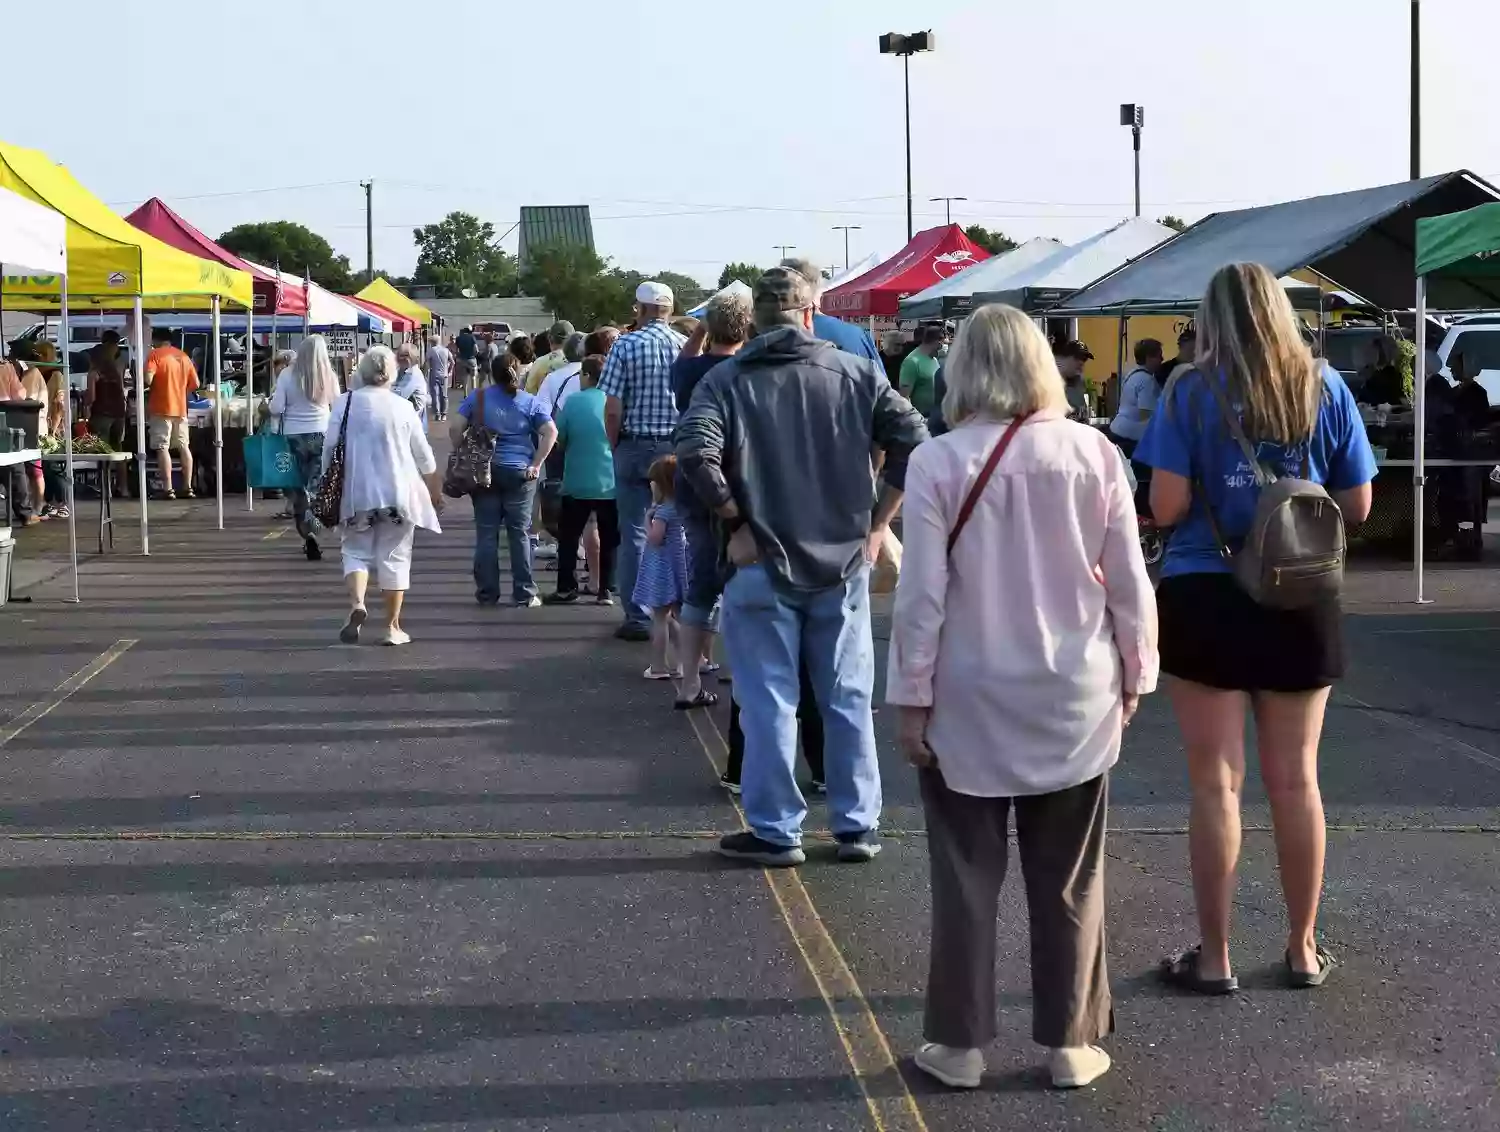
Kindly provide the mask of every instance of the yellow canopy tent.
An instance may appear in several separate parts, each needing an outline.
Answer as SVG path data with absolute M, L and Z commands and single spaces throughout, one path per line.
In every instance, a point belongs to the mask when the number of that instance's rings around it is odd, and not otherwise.
M 151 308 L 210 309 L 214 295 L 251 310 L 254 300 L 251 275 L 183 252 L 135 228 L 88 191 L 63 166 L 53 163 L 43 152 L 0 143 L 0 187 L 60 212 L 67 220 L 69 300 L 124 305 L 135 296 L 151 300 Z M 58 279 L 51 277 L 24 276 L 4 279 L 5 304 L 12 309 L 49 309 L 58 305 Z
M 218 316 L 222 299 L 243 307 L 253 319 L 254 297 L 252 275 L 184 252 L 137 229 L 86 189 L 68 171 L 41 152 L 0 142 L 0 186 L 22 197 L 48 207 L 65 216 L 69 270 L 66 297 L 60 294 L 60 279 L 51 275 L 0 276 L 0 306 L 21 310 L 51 310 L 81 305 L 109 308 L 133 306 L 136 404 L 145 406 L 143 309 L 213 311 L 213 386 L 215 393 L 216 490 L 220 529 L 223 525 L 222 477 L 222 421 Z M 149 554 L 146 459 L 139 458 L 138 465 L 142 554 Z M 136 453 L 146 453 L 145 412 L 137 411 Z M 67 341 L 60 342 L 64 359 L 68 356 Z M 247 373 L 254 372 L 247 352 Z
M 424 326 L 432 325 L 434 318 L 432 312 L 404 295 L 383 278 L 378 277 L 357 293 L 355 297 L 384 307 L 399 314 L 412 319 Z

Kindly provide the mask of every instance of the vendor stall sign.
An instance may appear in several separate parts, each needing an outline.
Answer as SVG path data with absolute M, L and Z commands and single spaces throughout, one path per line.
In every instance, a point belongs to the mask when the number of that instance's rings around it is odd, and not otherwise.
M 353 331 L 334 330 L 328 332 L 326 336 L 327 343 L 330 353 L 341 355 L 353 355 L 355 351 L 355 336 Z

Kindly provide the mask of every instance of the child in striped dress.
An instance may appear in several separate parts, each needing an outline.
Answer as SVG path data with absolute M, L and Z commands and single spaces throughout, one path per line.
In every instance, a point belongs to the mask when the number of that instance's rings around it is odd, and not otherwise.
M 648 537 L 632 600 L 650 609 L 652 614 L 652 663 L 644 672 L 645 679 L 670 680 L 681 677 L 680 668 L 676 668 L 678 615 L 687 587 L 687 566 L 685 530 L 675 502 L 676 456 L 670 454 L 657 458 L 648 471 L 655 506 L 647 514 Z

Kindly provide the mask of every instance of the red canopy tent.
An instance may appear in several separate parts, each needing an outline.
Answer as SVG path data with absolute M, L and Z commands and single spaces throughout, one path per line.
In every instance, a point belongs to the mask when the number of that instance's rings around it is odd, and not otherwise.
M 162 241 L 187 253 L 243 271 L 253 276 L 255 311 L 260 314 L 273 313 L 301 318 L 307 312 L 306 299 L 301 289 L 285 287 L 272 275 L 247 263 L 213 241 L 172 210 L 158 198 L 152 198 L 124 218 L 132 225 Z
M 969 239 L 957 224 L 920 231 L 898 254 L 864 274 L 824 294 L 821 304 L 824 313 L 845 319 L 897 316 L 900 299 L 921 291 L 989 257 L 989 253 Z
M 378 304 L 360 298 L 356 296 L 339 296 L 360 308 L 389 322 L 396 333 L 405 334 L 412 332 L 416 325 L 414 321 L 400 314 Z

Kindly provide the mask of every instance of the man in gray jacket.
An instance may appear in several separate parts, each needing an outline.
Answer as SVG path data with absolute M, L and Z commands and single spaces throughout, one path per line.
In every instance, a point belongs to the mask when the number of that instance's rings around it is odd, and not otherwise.
M 697 385 L 676 432 L 679 468 L 728 533 L 728 556 L 735 572 L 723 591 L 725 639 L 746 739 L 741 798 L 751 830 L 722 838 L 720 853 L 770 866 L 798 865 L 806 858 L 800 846 L 806 805 L 795 779 L 799 659 L 807 664 L 825 728 L 825 766 L 830 822 L 841 860 L 866 861 L 876 856 L 881 793 L 871 708 L 875 668 L 868 595 L 869 569 L 900 505 L 908 455 L 928 434 L 923 418 L 889 383 L 879 366 L 813 337 L 813 285 L 798 272 L 778 267 L 765 272 L 754 288 L 755 338 L 738 354 L 714 367 Z M 885 452 L 884 486 L 873 511 L 872 450 Z

